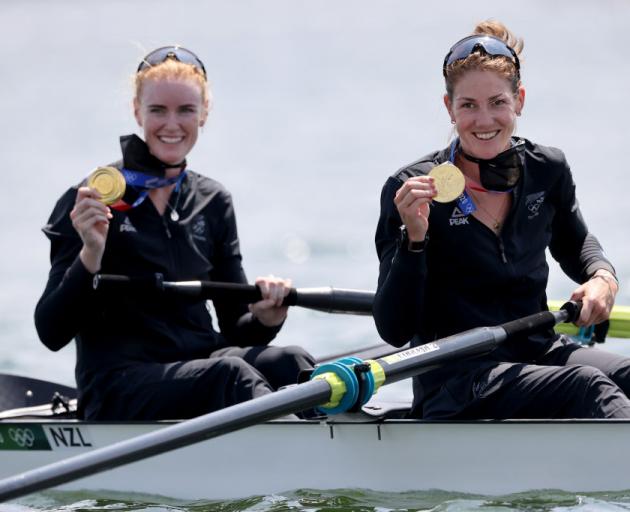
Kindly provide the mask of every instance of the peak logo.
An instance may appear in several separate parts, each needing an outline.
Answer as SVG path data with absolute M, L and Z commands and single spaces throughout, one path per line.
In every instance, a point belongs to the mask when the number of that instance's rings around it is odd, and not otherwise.
M 468 216 L 457 206 L 455 206 L 451 215 L 449 219 L 449 225 L 452 226 L 468 225 L 469 221 Z
M 133 225 L 127 216 L 121 224 L 120 227 L 120 232 L 130 232 L 137 233 L 137 229 Z

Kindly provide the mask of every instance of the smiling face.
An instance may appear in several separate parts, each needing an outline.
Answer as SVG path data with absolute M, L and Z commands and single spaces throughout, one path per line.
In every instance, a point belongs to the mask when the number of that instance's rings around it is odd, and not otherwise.
M 184 78 L 175 79 L 148 79 L 144 81 L 140 95 L 134 99 L 134 113 L 137 121 L 144 131 L 144 138 L 151 153 L 164 163 L 173 165 L 178 164 L 184 160 L 196 142 L 198 135 L 199 127 L 205 123 L 208 113 L 208 101 L 204 101 L 201 87 L 196 81 Z
M 514 132 L 516 118 L 520 113 L 524 104 L 525 91 L 521 86 L 515 95 L 511 85 L 507 79 L 492 71 L 471 70 L 465 73 L 454 86 L 452 97 L 445 95 L 444 100 L 449 113 L 456 126 L 464 152 L 481 159 L 490 159 L 510 147 L 510 138 Z

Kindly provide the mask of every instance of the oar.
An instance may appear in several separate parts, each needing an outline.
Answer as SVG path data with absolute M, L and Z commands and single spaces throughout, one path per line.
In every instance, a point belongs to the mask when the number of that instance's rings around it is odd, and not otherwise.
M 262 299 L 260 288 L 254 285 L 205 281 L 165 281 L 160 273 L 148 278 L 136 278 L 120 275 L 96 274 L 92 285 L 95 290 L 111 290 L 141 293 L 153 293 L 157 291 L 209 300 L 216 299 L 230 300 L 235 302 L 252 303 Z M 316 288 L 291 288 L 289 293 L 283 302 L 284 305 L 301 307 L 333 313 L 344 313 L 362 315 L 371 315 L 374 292 L 369 291 L 326 287 Z
M 162 453 L 241 429 L 266 421 L 313 407 L 334 409 L 344 402 L 347 410 L 357 406 L 356 399 L 347 400 L 350 394 L 358 394 L 362 403 L 369 400 L 371 393 L 358 392 L 352 380 L 370 376 L 372 393 L 385 383 L 395 382 L 423 372 L 428 368 L 458 359 L 487 353 L 514 334 L 525 334 L 549 328 L 560 322 L 574 321 L 580 309 L 575 303 L 567 303 L 562 310 L 555 312 L 542 312 L 495 327 L 479 328 L 390 355 L 384 358 L 350 366 L 339 363 L 327 363 L 331 371 L 319 372 L 317 368 L 312 380 L 261 397 L 123 441 L 29 471 L 0 481 L 0 502 L 12 499 Z

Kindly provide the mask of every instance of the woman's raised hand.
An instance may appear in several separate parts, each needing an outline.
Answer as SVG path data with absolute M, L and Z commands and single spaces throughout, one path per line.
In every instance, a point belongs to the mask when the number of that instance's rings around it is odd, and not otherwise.
M 100 195 L 96 190 L 88 187 L 82 187 L 78 189 L 74 207 L 70 213 L 72 224 L 79 235 L 83 243 L 79 256 L 86 269 L 94 274 L 100 270 L 102 257 L 105 249 L 106 240 L 112 215 L 109 208 L 99 201 Z
M 427 176 L 418 176 L 407 179 L 403 185 L 397 191 L 394 199 L 394 203 L 407 230 L 410 241 L 423 241 L 429 226 L 430 202 L 437 193 L 433 177 Z

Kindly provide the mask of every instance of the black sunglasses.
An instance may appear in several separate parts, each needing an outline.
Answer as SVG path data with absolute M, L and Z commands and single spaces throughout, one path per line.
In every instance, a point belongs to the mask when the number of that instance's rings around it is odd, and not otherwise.
M 466 58 L 473 53 L 477 52 L 486 54 L 492 57 L 507 57 L 513 60 L 516 70 L 516 75 L 520 80 L 520 62 L 515 51 L 502 40 L 496 37 L 488 35 L 472 35 L 460 40 L 451 47 L 444 60 L 443 67 L 443 74 L 446 79 L 447 75 L 447 67 L 455 62 Z
M 143 58 L 138 67 L 137 72 L 164 62 L 168 59 L 173 59 L 185 64 L 189 64 L 200 70 L 206 79 L 207 77 L 206 70 L 201 60 L 191 51 L 180 46 L 165 46 L 152 51 Z

